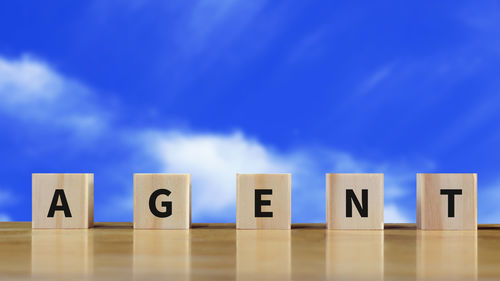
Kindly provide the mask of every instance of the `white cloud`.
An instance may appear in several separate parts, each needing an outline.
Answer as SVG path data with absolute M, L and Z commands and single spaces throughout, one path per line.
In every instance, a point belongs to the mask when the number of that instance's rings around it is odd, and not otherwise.
M 19 60 L 8 60 L 0 58 L 0 88 L 0 92 L 6 104 L 13 105 L 19 104 L 36 103 L 43 101 L 52 101 L 58 97 L 63 87 L 64 81 L 58 75 L 53 72 L 44 64 L 33 60 L 26 56 Z
M 144 135 L 144 140 L 152 146 L 147 145 L 150 155 L 160 163 L 163 171 L 171 173 L 191 173 L 193 190 L 193 216 L 219 213 L 224 210 L 234 208 L 236 201 L 236 173 L 295 173 L 301 166 L 301 157 L 298 153 L 284 154 L 273 151 L 255 140 L 245 138 L 243 134 L 239 132 L 226 135 L 184 133 L 177 131 L 169 131 L 164 133 L 154 132 L 149 132 Z
M 7 214 L 1 213 L 0 214 L 0 221 L 11 221 L 11 219 Z
M 0 100 L 0 112 L 20 120 L 50 127 L 57 126 L 67 128 L 77 133 L 88 135 L 101 130 L 106 126 L 109 116 L 98 105 L 93 94 L 88 88 L 77 82 L 61 75 L 44 62 L 26 55 L 18 59 L 8 59 L 0 57 Z
M 384 172 L 396 167 L 389 165 L 377 165 L 357 159 L 347 153 L 317 148 L 300 148 L 289 151 L 278 151 L 238 132 L 229 134 L 195 133 L 176 130 L 160 131 L 152 131 L 143 133 L 138 150 L 146 150 L 148 161 L 155 160 L 161 168 L 160 171 L 170 173 L 190 173 L 192 177 L 192 207 L 194 222 L 204 217 L 227 219 L 235 217 L 236 191 L 236 173 L 292 173 L 292 182 L 294 206 L 293 216 L 303 221 L 320 221 L 324 215 L 324 193 L 325 187 L 324 172 Z M 408 188 L 416 174 L 398 166 L 397 171 L 405 173 L 405 176 L 394 176 L 394 172 L 384 177 L 388 187 L 386 194 L 387 214 L 388 221 L 401 222 L 411 221 L 398 209 L 398 200 L 409 195 Z M 122 208 L 132 202 L 131 193 L 128 197 L 114 198 L 115 206 Z
M 408 223 L 412 221 L 400 210 L 400 209 L 396 204 L 386 204 L 384 207 L 384 222 L 389 223 Z

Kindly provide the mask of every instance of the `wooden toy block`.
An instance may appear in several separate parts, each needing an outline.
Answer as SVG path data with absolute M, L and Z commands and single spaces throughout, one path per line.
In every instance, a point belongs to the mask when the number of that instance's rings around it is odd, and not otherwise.
M 139 229 L 189 229 L 191 224 L 191 182 L 189 174 L 134 174 L 134 228 Z
M 291 229 L 291 174 L 237 174 L 237 229 Z
M 328 229 L 384 229 L 384 174 L 326 174 L 326 217 Z
M 94 174 L 32 174 L 32 228 L 89 228 L 93 226 L 93 206 Z
M 427 230 L 477 230 L 477 174 L 473 173 L 468 174 L 417 174 L 417 225 L 418 229 Z

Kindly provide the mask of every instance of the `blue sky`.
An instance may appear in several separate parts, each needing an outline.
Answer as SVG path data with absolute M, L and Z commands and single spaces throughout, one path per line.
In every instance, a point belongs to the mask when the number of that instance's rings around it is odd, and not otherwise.
M 500 92 L 500 5 L 497 1 L 463 2 L 459 1 L 379 2 L 220 0 L 192 1 L 98 1 L 5 2 L 0 5 L 0 156 L 0 220 L 31 220 L 31 172 L 95 172 L 95 217 L 97 221 L 132 221 L 132 172 L 169 172 L 192 173 L 193 222 L 235 222 L 235 172 L 292 172 L 292 221 L 297 222 L 323 222 L 325 218 L 325 172 L 385 172 L 385 222 L 414 222 L 416 213 L 415 176 L 416 172 L 477 172 L 479 181 L 479 223 L 500 222 L 500 211 L 495 203 L 500 197 Z

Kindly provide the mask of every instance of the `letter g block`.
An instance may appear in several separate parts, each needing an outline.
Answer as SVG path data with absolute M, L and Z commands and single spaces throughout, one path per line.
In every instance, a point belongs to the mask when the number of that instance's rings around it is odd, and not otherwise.
M 191 182 L 189 174 L 134 174 L 134 229 L 189 229 L 191 224 Z

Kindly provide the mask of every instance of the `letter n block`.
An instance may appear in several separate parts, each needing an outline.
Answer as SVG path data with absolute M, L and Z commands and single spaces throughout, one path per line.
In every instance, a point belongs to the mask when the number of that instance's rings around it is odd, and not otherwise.
M 89 228 L 93 226 L 93 208 L 94 174 L 32 174 L 32 228 Z
M 417 225 L 418 229 L 427 230 L 477 230 L 477 174 L 473 173 L 465 174 L 450 174 L 417 174 Z
M 384 174 L 326 174 L 326 216 L 328 229 L 370 229 L 375 230 L 384 228 Z
M 139 229 L 189 229 L 191 224 L 191 180 L 189 174 L 134 174 L 134 228 Z
M 291 174 L 237 174 L 237 229 L 291 229 Z

